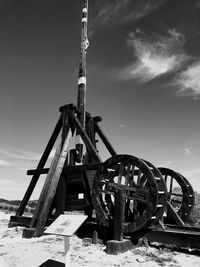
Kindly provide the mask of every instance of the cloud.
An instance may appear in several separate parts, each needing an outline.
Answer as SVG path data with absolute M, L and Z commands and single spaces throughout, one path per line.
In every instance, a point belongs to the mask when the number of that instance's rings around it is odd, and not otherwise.
M 184 155 L 190 155 L 191 153 L 190 149 L 188 148 L 184 148 Z
M 0 179 L 0 186 L 8 186 L 15 185 L 15 182 L 11 180 L 7 179 Z
M 156 9 L 163 4 L 165 0 L 159 0 L 161 1 L 153 0 L 117 0 L 113 1 L 107 0 L 102 0 L 100 1 L 96 1 L 93 6 L 92 14 L 93 14 L 91 23 L 91 27 L 90 31 L 93 31 L 98 28 L 106 25 L 108 27 L 115 26 L 113 25 L 119 24 L 123 24 L 125 23 L 134 21 L 139 19 L 147 15 Z
M 10 164 L 10 162 L 6 160 L 0 159 L 0 166 L 9 166 Z
M 127 42 L 128 46 L 134 48 L 134 56 L 137 60 L 132 65 L 123 70 L 122 77 L 129 79 L 137 79 L 142 82 L 146 82 L 151 80 L 157 77 L 167 73 L 176 71 L 180 69 L 183 65 L 190 57 L 186 55 L 183 49 L 183 45 L 185 41 L 184 35 L 178 32 L 174 29 L 168 30 L 167 36 L 153 35 L 148 35 L 141 31 L 142 30 L 137 29 L 135 33 L 131 33 Z
M 172 163 L 169 159 L 168 161 L 167 161 L 163 164 L 161 164 L 162 167 L 166 167 L 166 168 L 170 166 Z
M 41 157 L 42 156 L 38 154 L 30 151 L 25 151 L 20 149 L 16 149 L 14 148 L 8 149 L 0 148 L 0 154 L 5 160 L 5 158 L 8 159 L 8 158 L 11 159 L 28 160 L 39 160 Z
M 198 177 L 200 174 L 200 168 L 195 168 L 192 170 L 182 170 L 181 173 L 182 174 L 186 177 L 191 177 L 189 178 L 193 177 L 197 177 L 200 178 Z
M 198 61 L 189 66 L 188 67 L 187 69 L 179 73 L 176 79 L 177 82 L 180 88 L 179 93 L 179 94 L 192 95 L 199 95 L 200 93 L 200 61 Z

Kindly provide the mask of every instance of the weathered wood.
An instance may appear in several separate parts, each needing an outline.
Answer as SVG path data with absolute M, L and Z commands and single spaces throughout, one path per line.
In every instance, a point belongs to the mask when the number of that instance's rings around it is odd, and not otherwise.
M 56 206 L 56 216 L 57 218 L 60 214 L 64 213 L 65 209 L 66 197 L 66 183 L 65 178 L 62 174 L 60 177 L 60 179 L 58 185 L 57 191 L 56 194 L 56 202 L 55 200 Z
M 91 193 L 89 182 L 85 171 L 82 171 L 82 181 L 84 186 L 85 192 L 86 197 L 88 201 L 89 202 L 91 207 L 93 206 L 92 202 Z
M 63 119 L 62 115 L 61 115 L 50 138 L 48 143 L 42 156 L 38 164 L 37 169 L 39 169 L 43 168 L 46 162 L 53 147 L 57 138 L 62 127 L 62 119 Z M 20 216 L 22 215 L 29 200 L 38 181 L 40 174 L 34 174 L 30 183 L 24 196 L 16 213 L 16 216 Z
M 150 242 L 158 242 L 164 244 L 168 244 L 175 245 L 179 247 L 193 248 L 197 248 L 200 249 L 200 231 L 199 233 L 191 230 L 177 229 L 156 229 L 147 233 L 145 236 L 148 240 Z
M 29 226 L 31 221 L 31 217 L 22 216 L 18 216 L 14 215 L 16 216 L 11 216 L 10 219 L 10 223 L 17 223 L 18 226 L 24 226 L 28 227 Z
M 166 228 L 179 230 L 183 231 L 187 231 L 198 232 L 200 235 L 200 227 L 186 226 L 175 225 L 169 224 L 165 224 Z
M 42 235 L 44 228 L 49 212 L 51 205 L 57 189 L 57 187 L 62 171 L 67 155 L 69 148 L 69 142 L 71 138 L 72 134 L 71 129 L 70 129 L 63 145 L 62 150 L 59 157 L 58 161 L 55 167 L 55 170 L 54 168 L 50 168 L 48 175 L 50 176 L 51 183 L 48 189 L 48 192 L 47 192 L 44 204 L 42 205 L 42 209 L 37 223 L 35 232 L 35 236 L 39 236 Z
M 89 45 L 87 37 L 88 13 L 88 0 L 83 0 L 82 13 L 82 18 L 81 37 L 81 43 L 80 54 L 79 71 L 78 84 L 77 103 L 77 107 L 80 109 L 81 113 L 79 117 L 79 120 L 84 129 L 85 127 L 85 116 L 86 96 L 86 54 L 88 45 Z
M 114 240 L 121 241 L 123 240 L 123 228 L 124 210 L 124 201 L 123 190 L 121 189 L 119 189 L 115 194 L 114 215 Z
M 70 111 L 68 112 L 71 119 L 80 135 L 89 151 L 96 162 L 102 162 L 102 161 L 96 150 L 94 146 L 90 140 L 90 139 L 86 133 L 84 129 L 77 118 L 75 116 L 73 113 L 73 112 Z
M 111 144 L 103 132 L 100 128 L 97 122 L 95 120 L 94 123 L 94 128 L 95 130 L 98 134 L 104 144 L 108 150 L 111 155 L 112 156 L 116 156 L 117 154 L 117 152 L 116 152 Z
M 55 171 L 59 159 L 61 148 L 61 144 L 59 144 L 56 150 L 56 152 L 54 156 L 50 166 L 49 171 L 46 178 L 41 192 L 40 195 L 36 208 L 35 212 L 31 221 L 30 228 L 32 228 L 36 226 L 37 221 L 40 216 L 41 212 L 42 209 L 47 196 L 48 191 L 53 177 L 52 177 L 51 173 Z
M 85 170 L 85 171 L 90 170 L 95 170 L 99 167 L 100 163 L 93 163 L 95 164 L 90 164 L 71 166 L 69 165 L 63 168 L 63 173 L 67 173 L 69 171 L 73 171 L 75 172 Z M 27 175 L 43 174 L 47 174 L 49 170 L 49 168 L 45 168 L 43 169 L 37 169 L 29 170 L 27 171 Z
M 167 209 L 170 214 L 175 221 L 178 225 L 185 226 L 185 224 L 174 209 L 170 202 L 168 200 L 167 202 Z
M 95 148 L 97 150 L 95 137 L 94 124 L 93 119 L 92 117 L 88 117 L 86 121 L 86 125 L 85 129 L 87 134 Z M 90 154 L 86 146 L 87 155 L 84 159 L 84 163 L 86 163 L 86 164 L 94 162 L 94 160 Z

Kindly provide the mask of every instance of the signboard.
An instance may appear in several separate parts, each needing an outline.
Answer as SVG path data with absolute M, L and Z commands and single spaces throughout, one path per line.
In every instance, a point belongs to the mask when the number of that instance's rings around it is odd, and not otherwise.
M 62 215 L 61 215 L 46 229 L 44 233 L 49 234 L 65 236 L 72 236 L 78 229 L 88 217 L 87 215 L 72 215 L 64 214 Z

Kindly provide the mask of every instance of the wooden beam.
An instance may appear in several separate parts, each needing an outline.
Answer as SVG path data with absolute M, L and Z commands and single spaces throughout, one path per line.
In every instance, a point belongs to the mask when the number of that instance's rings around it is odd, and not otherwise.
M 175 211 L 173 207 L 169 201 L 167 201 L 167 210 L 178 225 L 183 226 L 185 226 L 185 224 L 179 216 Z
M 56 219 L 60 214 L 64 213 L 65 209 L 66 199 L 66 184 L 65 177 L 62 175 L 61 174 L 57 189 L 55 202 L 56 210 Z
M 103 132 L 100 128 L 97 122 L 95 120 L 94 122 L 94 126 L 95 130 L 98 134 L 104 144 L 108 150 L 111 155 L 112 156 L 116 156 L 117 154 L 117 152 L 116 152 L 111 144 Z
M 44 227 L 49 213 L 50 208 L 56 192 L 58 183 L 62 172 L 69 149 L 69 143 L 72 136 L 72 132 L 70 128 L 69 131 L 62 148 L 59 158 L 55 167 L 56 168 L 50 168 L 48 175 L 51 181 L 47 192 L 46 197 L 39 216 L 35 231 L 35 237 L 40 236 L 43 234 Z
M 31 221 L 30 228 L 32 228 L 36 226 L 38 219 L 41 215 L 41 211 L 45 202 L 49 188 L 51 184 L 52 180 L 52 172 L 54 172 L 56 168 L 60 155 L 61 148 L 61 144 L 59 144 L 56 150 L 56 152 L 54 156 L 50 166 L 49 171 L 46 178 L 41 192 L 40 195 L 36 208 L 34 215 Z
M 68 113 L 77 130 L 86 146 L 92 156 L 96 162 L 102 162 L 102 161 L 96 150 L 96 149 L 92 143 L 90 139 L 86 133 L 84 129 L 77 118 L 76 118 L 74 114 L 69 109 Z
M 187 230 L 175 229 L 153 229 L 153 230 L 147 233 L 144 237 L 146 237 L 147 238 L 149 242 L 158 242 L 164 244 L 176 245 L 177 247 L 182 248 L 191 248 L 200 249 L 200 232 L 194 232 L 191 230 L 185 231 Z
M 63 168 L 63 173 L 67 173 L 69 171 L 80 171 L 95 170 L 99 167 L 100 163 L 96 163 L 92 164 L 88 164 L 80 165 L 72 166 L 74 165 L 69 165 Z M 39 175 L 43 174 L 47 174 L 49 170 L 49 168 L 45 168 L 41 169 L 37 169 L 29 170 L 27 171 L 27 175 L 32 175 L 39 174 Z
M 62 127 L 62 124 L 63 116 L 61 115 L 50 138 L 48 143 L 42 156 L 38 164 L 37 169 L 39 169 L 43 168 L 46 162 L 53 147 L 57 138 Z M 29 200 L 38 181 L 40 174 L 35 174 L 32 178 L 32 179 L 22 200 L 18 209 L 16 213 L 16 216 L 20 216 L 22 215 Z

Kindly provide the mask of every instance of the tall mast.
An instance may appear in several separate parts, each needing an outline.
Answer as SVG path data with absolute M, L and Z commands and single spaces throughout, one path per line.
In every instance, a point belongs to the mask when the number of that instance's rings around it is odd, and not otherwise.
M 79 118 L 78 116 L 80 122 L 84 129 L 85 127 L 85 121 L 86 115 L 85 117 L 86 103 L 86 55 L 89 44 L 87 36 L 88 15 L 88 0 L 82 0 L 82 9 L 81 30 L 81 39 L 80 58 L 79 67 L 78 84 L 77 105 L 78 109 L 80 113 Z M 76 144 L 76 148 L 79 155 L 79 160 L 80 158 L 81 160 L 82 156 L 83 143 L 79 134 L 77 132 Z

